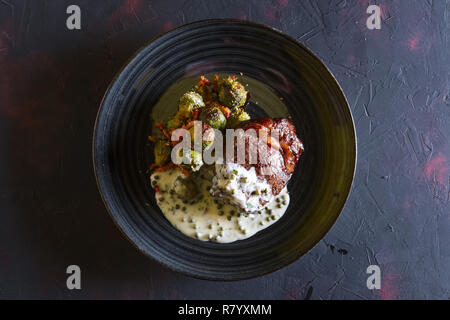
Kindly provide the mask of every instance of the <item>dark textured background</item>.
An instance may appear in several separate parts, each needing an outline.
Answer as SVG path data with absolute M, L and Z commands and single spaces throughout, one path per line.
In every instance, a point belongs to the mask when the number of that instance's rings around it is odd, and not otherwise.
M 0 0 L 0 179 L 0 298 L 128 298 L 199 299 L 205 298 L 248 299 L 351 299 L 450 298 L 450 211 L 450 107 L 449 59 L 450 0 L 400 0 L 370 1 L 366 0 L 190 1 L 109 0 L 105 1 Z M 335 226 L 317 246 L 300 260 L 285 269 L 264 277 L 243 282 L 217 283 L 192 279 L 165 269 L 139 253 L 118 231 L 106 212 L 96 188 L 91 159 L 91 138 L 97 109 L 110 80 L 124 62 L 141 46 L 160 33 L 187 22 L 216 17 L 228 17 L 252 20 L 275 27 L 303 42 L 322 58 L 340 82 L 349 100 L 357 128 L 359 149 L 357 173 L 349 200 Z M 75 3 L 82 8 L 82 31 L 70 31 L 65 28 L 66 7 Z M 82 291 L 66 290 L 66 266 L 77 263 L 82 269 Z M 379 4 L 382 8 L 383 22 L 381 30 L 369 31 L 366 26 L 368 4 Z M 382 290 L 369 291 L 366 286 L 366 268 L 372 264 L 380 265 L 382 272 Z

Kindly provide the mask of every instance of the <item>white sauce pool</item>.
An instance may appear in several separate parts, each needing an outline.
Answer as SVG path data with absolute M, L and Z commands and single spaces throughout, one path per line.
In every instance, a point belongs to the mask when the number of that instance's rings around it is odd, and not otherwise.
M 198 189 L 192 193 L 197 196 L 192 196 L 188 199 L 182 200 L 174 191 L 174 185 L 186 178 L 180 171 L 175 169 L 164 172 L 153 173 L 151 177 L 152 186 L 161 192 L 156 192 L 157 203 L 163 213 L 175 228 L 190 237 L 205 241 L 212 241 L 220 243 L 229 243 L 239 240 L 247 239 L 278 221 L 284 214 L 289 204 L 289 195 L 286 188 L 265 207 L 256 212 L 248 214 L 234 206 L 222 202 L 210 194 L 213 176 L 210 169 L 205 166 L 192 177 Z

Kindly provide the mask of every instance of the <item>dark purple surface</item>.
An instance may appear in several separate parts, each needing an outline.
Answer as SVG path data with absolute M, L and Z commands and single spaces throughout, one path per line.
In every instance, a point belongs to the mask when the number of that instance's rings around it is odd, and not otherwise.
M 126 0 L 88 1 L 0 0 L 0 192 L 0 298 L 158 298 L 201 299 L 205 298 L 246 299 L 353 299 L 450 298 L 450 246 L 450 146 L 450 65 L 450 1 L 441 0 L 431 1 L 416 0 L 378 1 L 383 10 L 382 30 L 366 29 L 368 0 L 278 1 L 168 1 Z M 98 106 L 111 79 L 125 61 L 140 47 L 157 35 L 179 25 L 200 19 L 225 17 L 247 19 L 273 26 L 303 42 L 322 58 L 336 76 L 348 98 L 356 124 L 359 144 L 357 173 L 349 200 L 335 226 L 313 250 L 291 266 L 263 278 L 231 283 L 217 283 L 192 279 L 165 269 L 142 255 L 120 234 L 107 214 L 96 187 L 91 160 L 91 137 Z M 82 31 L 70 31 L 65 28 L 66 7 L 76 3 L 82 8 Z M 78 264 L 82 270 L 82 291 L 66 290 L 66 266 Z M 382 290 L 371 291 L 366 288 L 366 268 L 372 264 L 380 265 L 382 272 Z

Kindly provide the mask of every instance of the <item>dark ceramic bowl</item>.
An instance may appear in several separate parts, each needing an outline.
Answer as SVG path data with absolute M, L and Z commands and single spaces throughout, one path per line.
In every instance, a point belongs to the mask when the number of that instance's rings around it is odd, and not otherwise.
M 356 142 L 353 120 L 345 97 L 334 77 L 322 62 L 308 49 L 294 39 L 266 26 L 245 21 L 231 20 L 208 20 L 185 25 L 161 36 L 140 50 L 123 68 L 114 80 L 104 98 L 97 118 L 93 144 L 95 173 L 103 200 L 114 221 L 132 243 L 144 253 L 171 269 L 199 278 L 215 280 L 238 280 L 264 275 L 290 264 L 307 252 L 328 232 L 342 210 L 353 180 L 356 157 Z M 155 121 L 163 119 L 176 111 L 179 97 L 197 82 L 199 76 L 206 74 L 234 74 L 239 76 L 241 82 L 248 85 L 253 98 L 248 108 L 253 117 L 280 117 L 291 116 L 306 149 L 288 186 L 291 196 L 291 203 L 284 217 L 276 224 L 248 239 L 229 244 L 203 242 L 187 237 L 175 229 L 164 217 L 155 202 L 147 168 L 153 161 L 152 147 L 147 139 Z

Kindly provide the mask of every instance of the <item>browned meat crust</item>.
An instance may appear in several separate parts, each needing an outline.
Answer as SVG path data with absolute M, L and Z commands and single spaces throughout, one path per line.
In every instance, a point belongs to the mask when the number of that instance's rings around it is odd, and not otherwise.
M 272 194 L 277 195 L 285 188 L 294 171 L 300 157 L 304 150 L 303 143 L 297 136 L 295 126 L 287 119 L 275 119 L 265 118 L 263 119 L 251 120 L 242 124 L 239 128 L 245 131 L 244 137 L 246 144 L 246 156 L 244 168 L 249 169 L 254 166 L 258 176 L 265 179 L 272 187 Z M 250 161 L 249 146 L 258 146 L 258 156 L 257 161 Z M 278 136 L 278 142 L 270 137 L 273 130 L 272 137 Z M 248 129 L 254 129 L 256 136 L 248 131 Z M 260 139 L 267 136 L 267 139 Z

